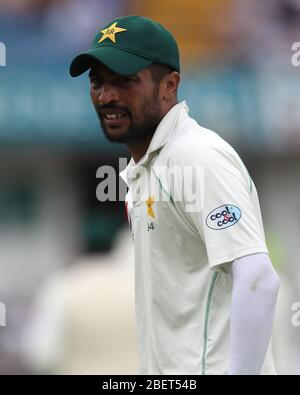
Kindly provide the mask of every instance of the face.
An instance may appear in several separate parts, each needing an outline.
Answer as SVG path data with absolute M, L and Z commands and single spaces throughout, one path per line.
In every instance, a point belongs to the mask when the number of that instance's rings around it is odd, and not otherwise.
M 152 79 L 151 71 L 148 69 L 143 70 L 134 75 L 128 76 L 123 76 L 115 73 L 100 63 L 91 68 L 90 77 L 90 92 L 93 104 L 97 113 L 103 130 L 107 138 L 112 142 L 126 143 L 142 141 L 153 135 L 162 117 L 162 112 L 159 97 L 159 86 Z

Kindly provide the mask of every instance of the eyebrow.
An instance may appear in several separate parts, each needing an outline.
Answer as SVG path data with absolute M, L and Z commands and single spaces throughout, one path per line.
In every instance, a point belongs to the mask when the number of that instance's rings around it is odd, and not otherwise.
M 98 69 L 91 68 L 89 72 L 89 76 L 88 74 L 89 77 L 98 75 L 100 73 L 96 70 Z
M 140 77 L 136 74 L 128 75 L 120 75 L 116 73 L 112 73 L 111 77 L 113 78 L 117 78 L 121 76 L 121 77 L 126 78 L 134 78 L 138 81 L 140 81 Z M 88 75 L 89 77 L 90 78 L 98 76 L 101 80 L 102 79 L 104 78 L 100 75 L 98 75 L 97 71 L 91 69 Z
M 99 78 L 103 78 L 101 74 L 98 72 L 96 71 L 98 70 L 93 70 L 91 69 L 88 76 L 90 77 L 99 76 Z

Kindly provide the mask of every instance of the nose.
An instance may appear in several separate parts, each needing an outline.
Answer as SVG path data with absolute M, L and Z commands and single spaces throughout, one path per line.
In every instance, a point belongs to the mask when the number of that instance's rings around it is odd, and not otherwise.
M 99 103 L 103 104 L 107 104 L 113 101 L 118 101 L 119 99 L 119 93 L 117 87 L 114 86 L 110 84 L 103 84 L 98 94 L 98 99 Z

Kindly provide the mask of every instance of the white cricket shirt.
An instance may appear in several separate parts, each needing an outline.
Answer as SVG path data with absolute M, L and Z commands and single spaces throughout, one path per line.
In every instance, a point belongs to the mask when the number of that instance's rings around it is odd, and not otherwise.
M 126 169 L 120 174 L 129 187 L 126 199 L 126 204 L 134 241 L 135 261 L 135 286 L 136 316 L 139 346 L 140 374 L 226 374 L 228 370 L 230 305 L 232 288 L 230 262 L 245 255 L 267 252 L 257 192 L 245 166 L 233 148 L 214 132 L 202 127 L 188 115 L 188 109 L 184 101 L 173 107 L 161 121 L 143 158 L 136 164 L 132 158 Z M 261 373 L 275 374 L 270 346 Z

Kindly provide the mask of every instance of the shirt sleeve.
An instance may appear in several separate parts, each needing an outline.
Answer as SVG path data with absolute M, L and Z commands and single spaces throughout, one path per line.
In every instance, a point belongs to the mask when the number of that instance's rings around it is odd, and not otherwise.
M 256 375 L 261 373 L 262 368 L 270 342 L 274 315 L 279 286 L 279 278 L 273 267 L 268 254 L 254 254 L 237 259 L 232 265 L 233 285 L 230 314 L 230 341 L 229 364 L 228 374 L 233 375 Z
M 183 197 L 183 202 L 181 206 L 192 225 L 205 244 L 208 258 L 209 266 L 216 269 L 220 265 L 225 264 L 243 256 L 256 253 L 268 253 L 266 245 L 259 203 L 256 189 L 243 163 L 235 151 L 229 145 L 224 148 L 207 146 L 197 151 L 192 149 L 184 162 L 185 168 L 190 166 L 194 169 L 184 178 L 185 182 Z M 187 192 L 194 188 L 195 199 L 191 199 L 193 193 L 187 200 Z M 187 203 L 192 201 L 193 204 Z

